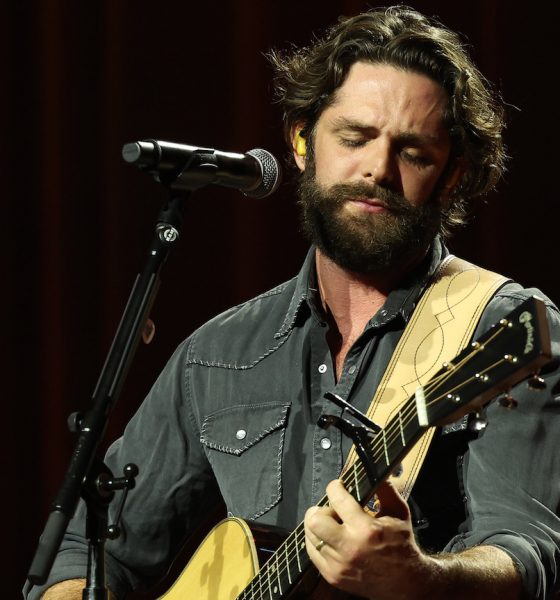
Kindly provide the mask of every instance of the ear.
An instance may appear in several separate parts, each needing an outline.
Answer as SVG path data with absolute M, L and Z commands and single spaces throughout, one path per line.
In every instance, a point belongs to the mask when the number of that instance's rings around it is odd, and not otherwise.
M 466 167 L 464 159 L 460 157 L 453 160 L 447 168 L 443 178 L 440 196 L 440 201 L 443 206 L 447 207 L 450 202 L 450 197 L 454 189 L 460 180 L 465 171 Z
M 291 142 L 294 159 L 296 164 L 301 171 L 305 171 L 305 164 L 307 148 L 306 143 L 306 138 L 301 133 L 304 128 L 304 123 L 297 123 L 293 128 L 291 134 Z

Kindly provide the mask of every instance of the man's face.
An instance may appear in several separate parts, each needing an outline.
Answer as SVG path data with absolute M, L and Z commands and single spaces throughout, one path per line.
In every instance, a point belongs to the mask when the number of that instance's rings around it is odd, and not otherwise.
M 316 125 L 313 142 L 314 159 L 296 156 L 296 163 L 304 170 L 300 187 L 305 229 L 322 251 L 339 265 L 353 271 L 366 273 L 380 271 L 410 260 L 423 252 L 438 230 L 440 216 L 439 185 L 450 155 L 451 144 L 444 120 L 447 98 L 445 91 L 428 77 L 386 65 L 359 62 L 352 66 L 343 85 L 338 89 L 333 103 L 323 111 Z

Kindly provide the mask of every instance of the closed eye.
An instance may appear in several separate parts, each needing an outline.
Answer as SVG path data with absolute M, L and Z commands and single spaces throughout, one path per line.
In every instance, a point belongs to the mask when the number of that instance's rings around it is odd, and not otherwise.
M 434 163 L 431 158 L 427 156 L 415 154 L 402 150 L 401 153 L 402 158 L 407 162 L 417 167 L 422 168 L 426 167 Z
M 343 146 L 351 148 L 358 148 L 364 146 L 368 140 L 364 138 L 346 138 L 342 137 L 338 139 L 340 143 Z

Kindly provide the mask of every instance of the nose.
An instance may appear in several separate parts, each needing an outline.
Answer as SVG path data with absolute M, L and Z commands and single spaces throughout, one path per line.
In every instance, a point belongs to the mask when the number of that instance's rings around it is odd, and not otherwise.
M 361 169 L 363 178 L 369 181 L 373 180 L 376 184 L 387 187 L 392 187 L 395 182 L 395 168 L 394 159 L 390 142 L 380 138 L 375 139 L 370 142 L 364 152 L 363 160 Z

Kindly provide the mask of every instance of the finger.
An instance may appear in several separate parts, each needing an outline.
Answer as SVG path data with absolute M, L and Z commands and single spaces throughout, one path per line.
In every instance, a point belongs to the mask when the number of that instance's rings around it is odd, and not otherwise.
M 326 556 L 331 548 L 332 540 L 334 535 L 329 526 L 329 520 L 333 521 L 332 515 L 325 511 L 320 510 L 317 506 L 307 510 L 304 520 L 305 541 L 307 553 L 317 568 L 321 569 L 325 567 Z
M 328 506 L 313 506 L 307 509 L 304 519 L 326 518 L 330 518 L 338 522 L 338 518 L 333 508 L 327 505 Z
M 322 540 L 330 545 L 334 545 L 339 536 L 338 530 L 340 526 L 331 507 L 315 507 L 307 509 L 304 520 L 304 527 L 305 533 L 310 545 L 315 546 Z
M 374 520 L 377 528 L 370 537 L 370 543 L 375 545 L 379 548 L 394 546 L 401 546 L 408 543 L 412 538 L 412 529 L 409 525 L 408 521 L 393 517 L 380 517 Z
M 344 487 L 341 480 L 334 480 L 329 483 L 326 489 L 328 498 L 331 506 L 342 522 L 346 523 L 359 522 L 365 522 L 363 518 L 370 519 L 364 512 L 362 507 Z
M 312 534 L 308 535 L 306 532 L 305 539 L 306 549 L 308 554 L 312 559 L 316 559 L 320 557 L 321 562 L 327 559 L 326 555 L 332 550 L 332 546 L 325 541 Z
M 377 517 L 390 516 L 406 521 L 410 519 L 410 511 L 408 505 L 395 486 L 391 481 L 384 481 L 379 487 L 376 492 L 377 497 L 381 507 Z

